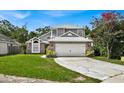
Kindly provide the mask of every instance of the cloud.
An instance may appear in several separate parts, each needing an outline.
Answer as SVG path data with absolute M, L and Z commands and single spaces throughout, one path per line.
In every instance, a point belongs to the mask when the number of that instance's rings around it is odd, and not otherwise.
M 60 10 L 58 11 L 58 10 L 49 10 L 49 11 L 45 11 L 45 12 L 43 12 L 43 14 L 51 16 L 51 17 L 62 17 L 63 16 L 73 15 L 74 13 L 78 13 L 83 11 L 74 11 L 74 10 L 71 11 L 71 10 Z M 83 12 L 84 12 L 84 11 Z
M 15 12 L 11 14 L 13 15 L 11 16 L 13 16 L 19 19 L 23 19 L 29 16 L 30 16 L 30 12 L 24 13 Z
M 0 20 L 7 19 L 2 15 L 0 15 Z
M 0 18 L 2 19 L 6 19 L 14 17 L 14 18 L 19 19 L 24 19 L 31 15 L 30 11 L 23 12 L 17 11 L 8 11 L 10 10 L 6 11 L 2 11 L 1 9 L 0 14 Z

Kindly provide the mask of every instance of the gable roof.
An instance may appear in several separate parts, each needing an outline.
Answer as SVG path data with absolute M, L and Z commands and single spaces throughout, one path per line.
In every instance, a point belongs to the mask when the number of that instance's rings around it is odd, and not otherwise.
M 57 37 L 53 38 L 47 41 L 52 42 L 93 42 L 93 40 L 87 38 L 81 37 Z
M 81 37 L 79 35 L 71 31 L 69 31 L 65 33 L 61 35 L 60 36 L 60 37 Z M 66 36 L 66 35 L 67 35 L 68 36 Z
M 13 40 L 12 39 L 2 34 L 0 34 L 0 41 L 4 41 L 8 42 L 9 40 L 9 42 Z
M 81 26 L 77 25 L 65 24 L 63 25 L 54 26 L 53 28 L 72 28 L 74 29 L 79 28 L 83 28 Z
M 16 45 L 20 45 L 20 43 L 13 39 L 11 39 L 11 38 L 6 36 L 2 34 L 0 34 L 0 42 L 10 43 Z
M 38 37 L 34 37 L 32 38 L 27 41 L 26 42 L 26 43 L 30 43 L 33 39 L 40 39 Z

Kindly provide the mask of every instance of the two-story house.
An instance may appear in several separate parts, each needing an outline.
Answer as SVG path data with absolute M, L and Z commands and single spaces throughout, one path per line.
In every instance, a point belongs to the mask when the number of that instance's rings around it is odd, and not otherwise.
M 54 51 L 55 51 L 57 57 L 58 56 L 85 56 L 86 52 L 90 47 L 91 49 L 91 45 L 93 41 L 85 37 L 85 31 L 82 30 L 84 29 L 78 26 L 70 25 L 60 25 L 62 26 L 58 26 L 51 28 L 51 31 L 39 37 L 35 37 L 26 42 L 27 46 L 27 53 L 45 53 L 45 49 L 48 45 L 52 46 Z

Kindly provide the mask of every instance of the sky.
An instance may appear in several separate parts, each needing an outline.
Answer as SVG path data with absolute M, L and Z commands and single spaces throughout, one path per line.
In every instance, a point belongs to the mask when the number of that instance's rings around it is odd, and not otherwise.
M 88 26 L 91 28 L 92 27 L 91 24 L 90 24 L 93 19 L 93 17 L 99 17 L 102 15 L 100 14 L 106 11 L 104 10 L 0 10 L 0 20 L 1 20 L 5 19 L 9 21 L 13 24 L 18 26 L 21 27 L 21 26 L 26 24 L 27 25 L 27 29 L 30 31 L 36 31 L 34 30 L 40 27 L 49 26 L 53 26 L 67 24 L 78 25 L 83 27 L 87 25 Z M 122 15 L 124 14 L 124 10 L 116 10 L 116 11 L 121 13 Z

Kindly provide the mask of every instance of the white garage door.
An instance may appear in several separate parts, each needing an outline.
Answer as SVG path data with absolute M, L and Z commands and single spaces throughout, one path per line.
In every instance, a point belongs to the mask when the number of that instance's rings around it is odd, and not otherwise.
M 8 53 L 7 44 L 5 43 L 0 43 L 0 55 L 3 55 Z
M 81 43 L 58 43 L 54 44 L 57 45 L 55 47 L 56 55 L 59 56 L 85 56 L 85 44 Z

